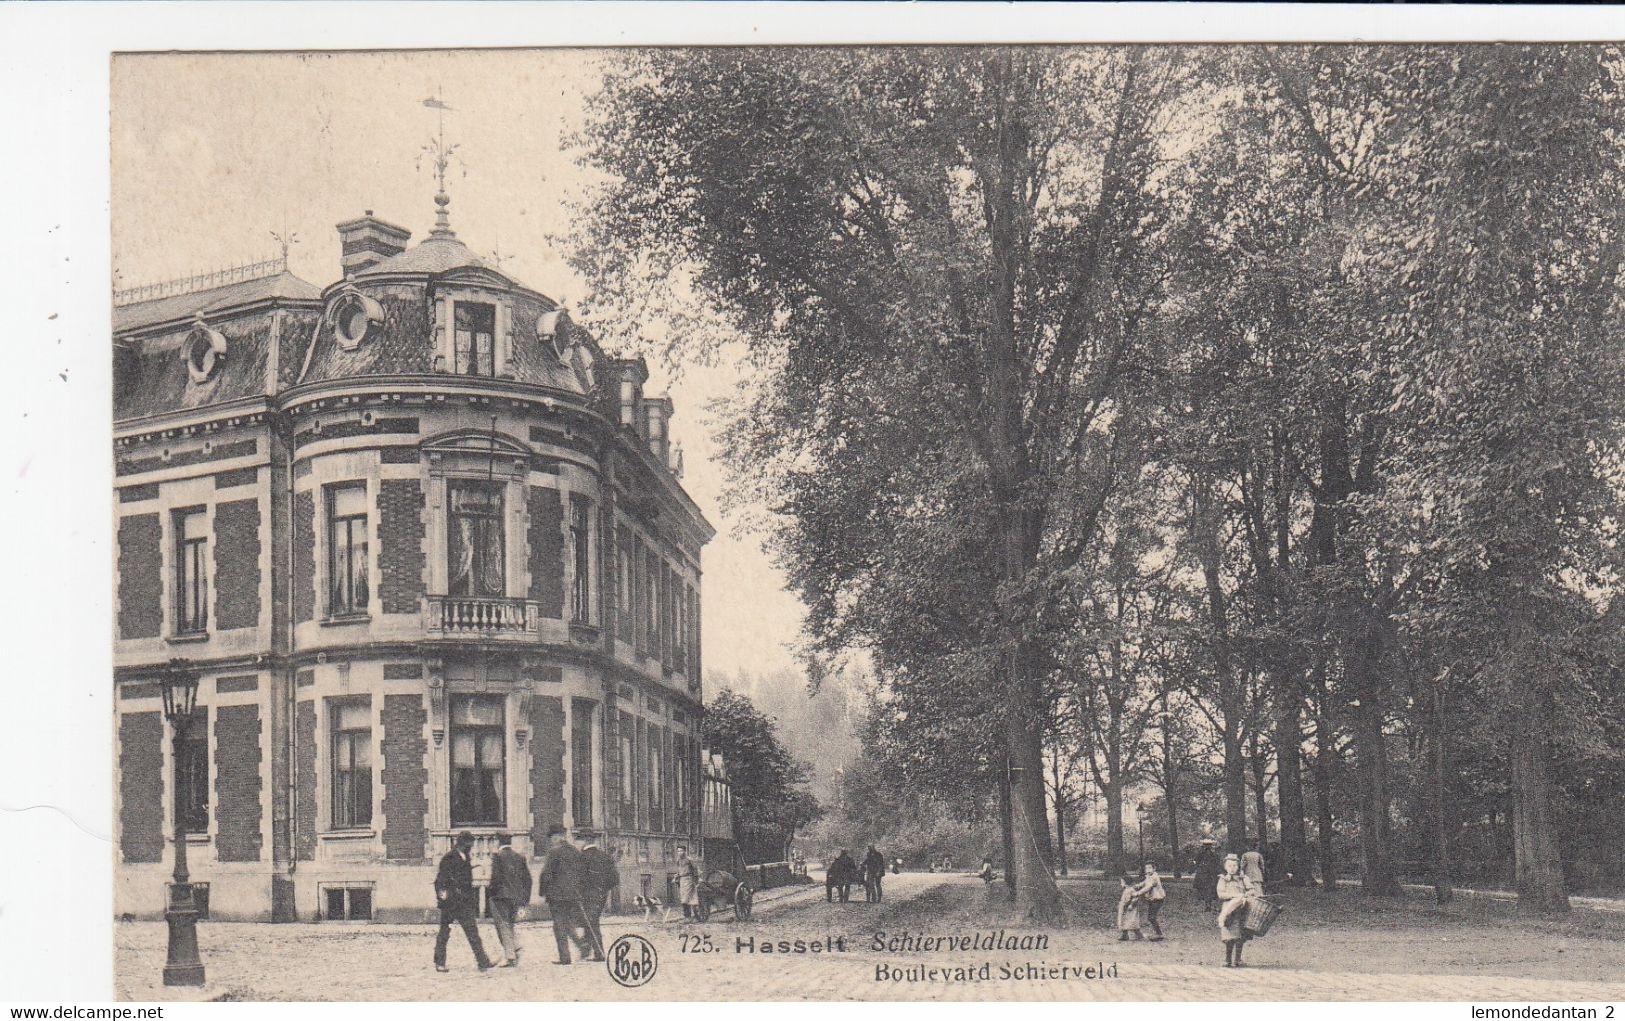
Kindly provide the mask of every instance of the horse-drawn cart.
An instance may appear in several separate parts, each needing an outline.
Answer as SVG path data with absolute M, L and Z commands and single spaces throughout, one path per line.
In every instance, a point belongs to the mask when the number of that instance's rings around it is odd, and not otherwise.
M 749 886 L 729 872 L 718 869 L 706 873 L 697 887 L 697 905 L 695 911 L 697 919 L 702 922 L 708 920 L 713 910 L 722 910 L 731 906 L 736 920 L 746 922 L 752 915 L 753 893 Z

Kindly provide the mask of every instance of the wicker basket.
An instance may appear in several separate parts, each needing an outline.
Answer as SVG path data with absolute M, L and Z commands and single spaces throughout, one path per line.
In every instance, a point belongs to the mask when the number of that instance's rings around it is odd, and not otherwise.
M 1279 905 L 1263 897 L 1249 897 L 1245 902 L 1244 915 L 1241 921 L 1241 928 L 1254 938 L 1266 935 L 1279 916 L 1281 909 Z

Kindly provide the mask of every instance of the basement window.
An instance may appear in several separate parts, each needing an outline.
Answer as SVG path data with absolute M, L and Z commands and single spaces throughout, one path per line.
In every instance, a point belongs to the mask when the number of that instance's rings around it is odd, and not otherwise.
M 322 919 L 327 920 L 371 920 L 373 916 L 373 889 L 371 885 L 352 885 L 348 886 L 327 886 L 322 888 Z

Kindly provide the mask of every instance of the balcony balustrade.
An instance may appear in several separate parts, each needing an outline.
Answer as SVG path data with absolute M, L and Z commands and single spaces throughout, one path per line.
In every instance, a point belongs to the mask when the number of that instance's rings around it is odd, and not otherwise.
M 539 606 L 535 601 L 519 598 L 500 598 L 429 595 L 425 603 L 425 630 L 431 634 L 449 636 L 493 636 L 534 637 L 539 634 Z

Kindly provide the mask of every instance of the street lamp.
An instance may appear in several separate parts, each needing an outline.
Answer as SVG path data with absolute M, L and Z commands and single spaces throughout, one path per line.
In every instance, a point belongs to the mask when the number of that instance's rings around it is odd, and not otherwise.
M 1144 821 L 1147 810 L 1146 806 L 1143 802 L 1136 805 L 1138 826 L 1139 850 L 1139 858 L 1142 865 L 1145 861 Z
M 167 958 L 162 980 L 166 986 L 202 986 L 205 980 L 205 969 L 200 960 L 196 933 L 197 911 L 187 866 L 187 838 L 178 801 L 180 792 L 177 787 L 174 824 L 175 866 L 165 916 L 168 927 Z M 162 680 L 163 711 L 172 731 L 172 765 L 179 762 L 185 724 L 189 721 L 196 706 L 200 677 L 183 661 L 173 659 Z

